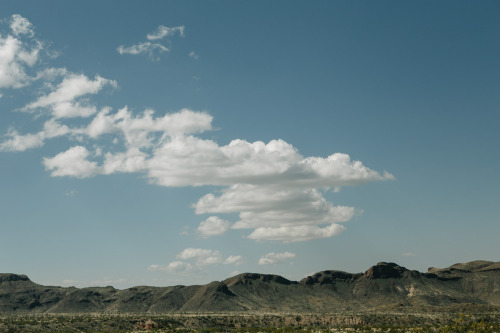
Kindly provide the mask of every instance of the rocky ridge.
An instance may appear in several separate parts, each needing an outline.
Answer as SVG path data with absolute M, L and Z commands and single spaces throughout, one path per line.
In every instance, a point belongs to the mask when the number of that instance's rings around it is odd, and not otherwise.
M 158 287 L 142 286 L 119 290 L 112 287 L 70 288 L 40 285 L 33 282 L 26 276 L 8 273 L 0 274 L 0 313 L 169 313 L 192 312 L 265 312 L 316 313 L 330 313 L 346 311 L 375 311 L 379 309 L 417 309 L 427 307 L 467 307 L 474 306 L 498 311 L 500 307 L 500 262 L 474 261 L 452 265 L 445 269 L 431 268 L 425 273 L 407 269 L 394 263 L 381 262 L 362 273 L 351 273 L 334 270 L 318 272 L 299 281 L 292 281 L 277 275 L 250 273 L 239 274 L 223 281 L 215 281 L 205 285 Z

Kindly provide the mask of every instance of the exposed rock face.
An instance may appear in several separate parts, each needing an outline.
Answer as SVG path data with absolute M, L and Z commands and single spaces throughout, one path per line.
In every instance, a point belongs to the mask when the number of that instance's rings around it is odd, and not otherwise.
M 272 282 L 281 284 L 285 285 L 296 284 L 297 282 L 289 280 L 285 278 L 278 275 L 265 274 L 251 273 L 243 273 L 238 275 L 237 275 L 224 281 L 228 286 L 241 285 L 249 285 L 255 283 L 256 281 L 265 282 Z
M 29 281 L 29 278 L 25 275 L 21 275 L 9 273 L 0 273 L 0 283 L 18 281 Z
M 362 274 L 353 274 L 341 271 L 330 270 L 328 271 L 323 271 L 307 277 L 300 281 L 301 284 L 310 285 L 318 284 L 321 285 L 330 284 L 334 284 L 338 282 L 345 282 L 352 281 L 360 277 Z
M 408 271 L 407 269 L 396 264 L 392 263 L 381 262 L 374 266 L 370 267 L 364 274 L 368 279 L 379 279 L 400 278 L 403 276 L 403 273 Z
M 353 274 L 341 271 L 331 270 L 319 272 L 297 282 L 275 275 L 251 273 L 243 273 L 220 282 L 216 281 L 200 286 L 148 287 L 142 286 L 119 290 L 112 287 L 96 288 L 77 288 L 47 287 L 33 283 L 26 275 L 8 274 L 0 274 L 0 313 L 83 313 L 87 312 L 138 313 L 249 311 L 316 312 L 361 311 L 385 308 L 435 306 L 483 306 L 500 309 L 500 262 L 476 261 L 467 263 L 457 264 L 444 269 L 430 268 L 427 273 L 412 271 L 393 263 L 382 262 L 370 268 L 364 273 Z M 149 322 L 150 328 L 155 326 Z

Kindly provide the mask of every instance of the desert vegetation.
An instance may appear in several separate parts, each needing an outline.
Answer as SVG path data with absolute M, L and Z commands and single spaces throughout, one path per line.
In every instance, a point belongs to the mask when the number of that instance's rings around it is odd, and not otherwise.
M 185 314 L 152 315 L 146 314 L 26 314 L 9 315 L 0 317 L 0 332 L 162 332 L 195 333 L 293 333 L 375 332 L 436 332 L 440 333 L 457 332 L 500 332 L 500 313 L 478 314 L 430 313 L 400 314 L 375 313 L 369 314 L 281 314 L 277 313 L 268 314 L 187 313 Z

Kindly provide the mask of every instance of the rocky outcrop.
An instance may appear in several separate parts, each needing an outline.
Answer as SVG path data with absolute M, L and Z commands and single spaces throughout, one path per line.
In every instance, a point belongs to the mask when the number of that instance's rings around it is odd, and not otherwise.
M 381 262 L 374 266 L 370 267 L 364 274 L 365 277 L 369 279 L 381 279 L 398 278 L 402 278 L 404 273 L 408 271 L 407 269 L 396 264 L 392 263 Z
M 318 284 L 321 285 L 330 284 L 334 284 L 338 282 L 346 282 L 353 281 L 360 277 L 363 274 L 353 274 L 342 271 L 329 270 L 327 271 L 323 271 L 307 277 L 300 281 L 301 284 L 310 285 Z
M 25 281 L 30 281 L 28 277 L 26 275 L 22 275 L 9 273 L 0 273 L 0 284 L 6 282 Z
M 249 273 L 243 273 L 228 279 L 224 281 L 228 286 L 241 285 L 249 285 L 254 283 L 257 281 L 271 283 L 276 283 L 285 285 L 296 284 L 297 282 L 289 280 L 285 278 L 278 275 L 267 274 Z

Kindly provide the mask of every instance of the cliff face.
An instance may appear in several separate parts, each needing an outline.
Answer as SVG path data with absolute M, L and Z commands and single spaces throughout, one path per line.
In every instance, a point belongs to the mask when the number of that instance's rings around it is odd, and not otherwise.
M 83 289 L 42 286 L 30 281 L 27 276 L 14 274 L 0 274 L 0 313 L 71 313 L 102 312 L 125 313 L 136 312 L 163 313 L 167 312 L 248 311 L 328 312 L 349 311 L 363 311 L 398 306 L 412 307 L 429 306 L 450 306 L 463 304 L 500 307 L 500 262 L 476 261 L 467 263 L 457 264 L 444 269 L 430 268 L 427 273 L 412 271 L 393 263 L 380 263 L 369 268 L 366 272 L 354 274 L 332 270 L 316 273 L 298 282 L 288 280 L 280 276 L 254 273 L 244 273 L 219 282 L 214 282 L 200 286 L 150 287 L 141 286 L 120 290 L 109 287 L 81 288 Z

